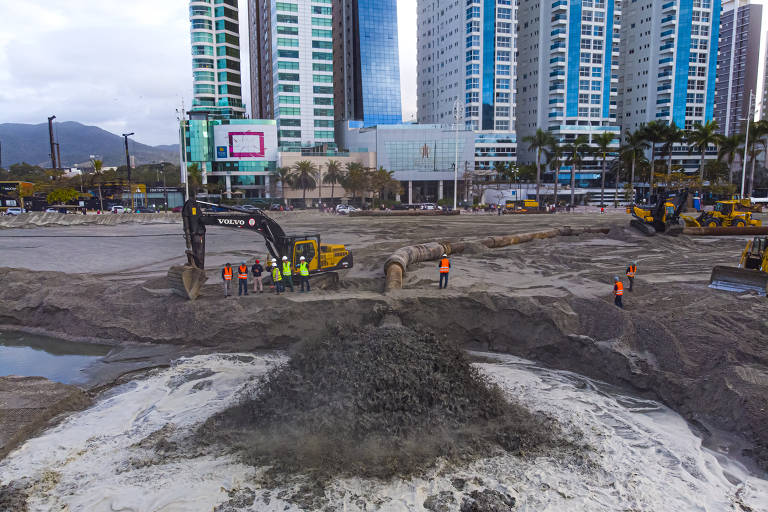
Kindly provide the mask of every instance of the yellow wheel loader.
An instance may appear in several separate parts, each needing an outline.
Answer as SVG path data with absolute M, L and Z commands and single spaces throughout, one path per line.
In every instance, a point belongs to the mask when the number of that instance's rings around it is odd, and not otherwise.
M 345 246 L 322 243 L 319 235 L 287 235 L 278 223 L 261 210 L 248 210 L 198 201 L 191 199 L 184 204 L 182 215 L 186 245 L 187 265 L 172 267 L 168 273 L 169 287 L 177 294 L 193 301 L 198 297 L 207 278 L 205 271 L 205 242 L 206 226 L 216 226 L 253 231 L 263 237 L 270 255 L 279 261 L 286 255 L 292 268 L 296 269 L 302 255 L 307 263 L 310 277 L 319 274 L 329 274 L 333 280 L 339 280 L 334 271 L 353 268 L 353 255 Z
M 752 240 L 748 241 L 739 261 L 738 267 L 714 266 L 710 280 L 710 287 L 715 289 L 738 292 L 744 292 L 753 291 L 764 297 L 768 292 L 768 237 L 756 237 Z
M 731 200 L 717 201 L 713 211 L 709 212 L 703 212 L 696 218 L 688 216 L 681 216 L 687 227 L 737 227 L 758 226 L 762 225 L 761 221 L 752 218 L 753 213 L 757 213 L 761 210 L 752 206 L 749 199 L 742 199 L 738 200 Z

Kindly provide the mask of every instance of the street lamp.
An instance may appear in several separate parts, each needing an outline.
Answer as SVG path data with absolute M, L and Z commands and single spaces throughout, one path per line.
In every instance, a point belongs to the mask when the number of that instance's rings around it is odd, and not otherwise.
M 748 113 L 748 117 L 740 120 L 746 121 L 746 132 L 744 152 L 743 165 L 742 179 L 741 186 L 741 198 L 743 199 L 745 196 L 745 186 L 746 168 L 747 158 L 749 139 L 749 130 L 752 119 L 754 117 L 753 112 L 754 91 L 750 89 L 750 97 Z
M 130 133 L 124 134 L 121 135 L 124 137 L 125 149 L 126 160 L 128 181 L 128 188 L 130 196 L 131 202 L 131 209 L 134 210 L 134 198 L 131 186 L 131 169 L 129 152 L 128 145 L 128 137 L 134 135 L 134 131 Z

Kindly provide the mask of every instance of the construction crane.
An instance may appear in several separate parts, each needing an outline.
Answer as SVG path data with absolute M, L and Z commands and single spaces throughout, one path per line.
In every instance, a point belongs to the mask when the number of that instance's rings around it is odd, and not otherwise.
M 190 199 L 185 203 L 182 212 L 184 234 L 187 248 L 186 252 L 187 260 L 186 265 L 172 267 L 168 273 L 169 284 L 174 293 L 192 300 L 198 297 L 207 279 L 205 271 L 205 244 L 206 226 L 216 226 L 253 231 L 259 234 L 264 238 L 269 254 L 279 262 L 283 256 L 287 257 L 292 268 L 296 268 L 301 257 L 305 258 L 310 276 L 353 268 L 353 255 L 344 245 L 322 244 L 320 235 L 287 235 L 279 224 L 262 210 L 255 208 L 247 210 L 240 208 L 207 203 Z

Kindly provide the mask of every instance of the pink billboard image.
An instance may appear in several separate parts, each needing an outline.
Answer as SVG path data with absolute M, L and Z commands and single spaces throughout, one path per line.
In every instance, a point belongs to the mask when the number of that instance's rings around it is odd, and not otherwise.
M 229 132 L 229 150 L 230 158 L 263 158 L 265 154 L 264 132 Z

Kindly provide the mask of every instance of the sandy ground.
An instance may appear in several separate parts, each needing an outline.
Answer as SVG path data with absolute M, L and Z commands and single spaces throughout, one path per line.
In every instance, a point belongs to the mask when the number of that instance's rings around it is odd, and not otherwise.
M 177 225 L 72 227 L 3 230 L 0 260 L 0 324 L 35 327 L 72 338 L 98 338 L 122 341 L 164 343 L 199 350 L 238 351 L 287 346 L 301 339 L 322 334 L 329 324 L 369 325 L 395 316 L 405 325 L 426 327 L 469 348 L 505 352 L 624 386 L 658 398 L 713 435 L 720 429 L 743 436 L 756 445 L 747 454 L 768 467 L 768 306 L 767 299 L 715 291 L 706 287 L 713 264 L 736 264 L 745 238 L 643 237 L 628 227 L 629 215 L 611 209 L 604 215 L 589 213 L 525 216 L 465 215 L 441 218 L 350 218 L 312 213 L 282 214 L 278 220 L 289 233 L 320 233 L 324 241 L 348 245 L 355 255 L 355 268 L 342 274 L 338 289 L 314 289 L 311 294 L 262 295 L 224 300 L 219 275 L 222 263 L 267 256 L 263 241 L 250 233 L 224 228 L 209 229 L 207 263 L 210 278 L 201 298 L 193 303 L 169 296 L 164 275 L 169 265 L 183 263 L 184 244 Z M 449 290 L 437 290 L 437 262 L 420 264 L 408 269 L 403 289 L 384 295 L 383 262 L 390 253 L 404 245 L 439 240 L 475 240 L 486 236 L 528 232 L 560 226 L 610 226 L 610 234 L 550 239 L 502 249 L 468 251 L 453 258 Z M 637 260 L 639 271 L 635 292 L 625 294 L 625 311 L 613 307 L 611 293 L 613 275 L 623 276 L 628 261 Z

